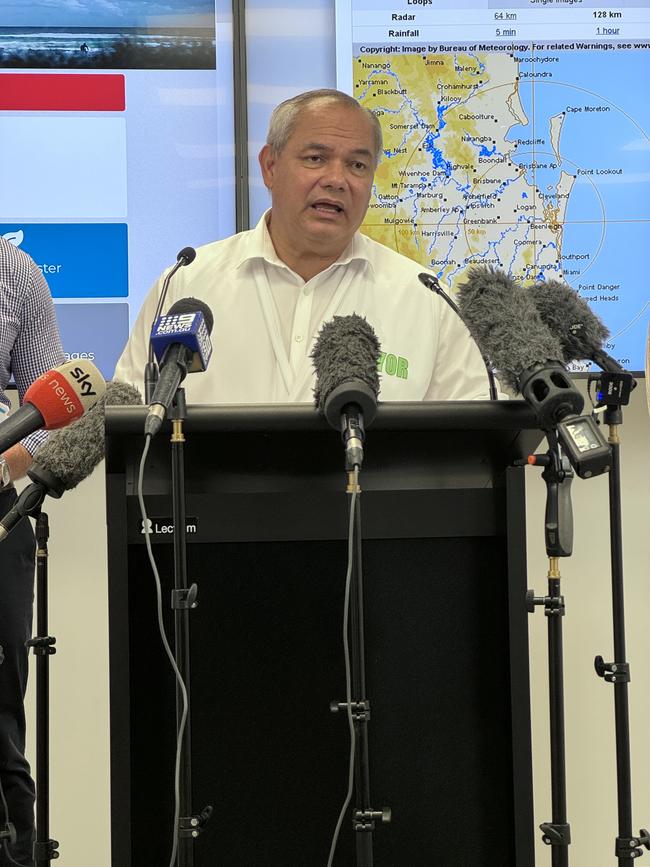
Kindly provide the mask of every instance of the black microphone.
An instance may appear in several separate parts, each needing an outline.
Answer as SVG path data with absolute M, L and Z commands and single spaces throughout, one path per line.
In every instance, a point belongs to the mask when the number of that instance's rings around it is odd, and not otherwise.
M 65 428 L 52 434 L 36 454 L 36 461 L 30 468 L 27 474 L 33 483 L 23 490 L 9 512 L 0 521 L 0 542 L 6 537 L 21 518 L 40 506 L 46 495 L 59 499 L 65 491 L 73 489 L 91 473 L 104 457 L 105 449 L 104 422 L 106 405 L 142 405 L 142 398 L 135 386 L 117 381 L 106 383 L 106 391 L 100 400 L 83 416 Z
M 362 465 L 365 427 L 373 421 L 376 414 L 379 389 L 378 363 L 380 354 L 380 344 L 372 326 L 362 317 L 356 314 L 345 316 L 335 316 L 321 328 L 311 355 L 316 374 L 315 405 L 333 428 L 340 429 L 345 446 L 346 470 L 350 471 Z
M 466 326 L 466 324 L 460 309 L 454 301 L 444 290 L 435 276 L 426 272 L 422 272 L 418 274 L 418 278 L 425 287 L 434 292 L 442 298 L 461 320 Z M 490 400 L 498 400 L 498 394 L 494 374 L 489 359 L 481 352 L 488 379 Z
M 156 322 L 152 331 L 151 345 L 158 349 L 160 360 L 160 370 L 159 377 L 149 404 L 149 413 L 145 421 L 145 435 L 157 433 L 178 389 L 188 372 L 199 372 L 206 369 L 212 350 L 209 338 L 213 325 L 213 315 L 206 302 L 193 298 L 184 298 L 174 303 L 166 315 Z
M 560 342 L 542 321 L 530 293 L 499 269 L 474 267 L 469 270 L 466 283 L 461 286 L 457 297 L 464 321 L 478 345 L 496 367 L 500 378 L 515 394 L 520 393 L 535 410 L 540 427 L 547 432 L 556 430 L 575 469 L 582 478 L 608 471 L 611 464 L 611 451 L 591 416 L 580 416 L 585 401 L 559 359 L 564 358 Z
M 191 264 L 194 260 L 196 256 L 196 250 L 189 246 L 183 248 L 177 255 L 176 262 L 164 280 L 160 296 L 158 301 L 153 319 L 154 324 L 159 317 L 164 304 L 171 279 L 178 270 L 181 267 Z M 150 340 L 149 346 L 148 359 L 144 373 L 145 397 L 146 402 L 150 403 L 151 399 L 158 377 L 158 368 L 154 358 L 154 354 L 153 347 Z

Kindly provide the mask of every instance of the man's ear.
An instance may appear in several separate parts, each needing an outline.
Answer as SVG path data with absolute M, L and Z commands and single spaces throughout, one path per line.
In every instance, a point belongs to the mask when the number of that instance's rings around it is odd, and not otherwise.
M 268 144 L 265 144 L 261 150 L 258 158 L 265 186 L 270 190 L 273 188 L 273 182 L 274 168 L 276 163 L 276 157 Z

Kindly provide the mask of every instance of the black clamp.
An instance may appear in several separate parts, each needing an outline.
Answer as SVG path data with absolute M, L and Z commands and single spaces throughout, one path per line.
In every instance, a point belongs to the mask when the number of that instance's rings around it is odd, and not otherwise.
M 594 666 L 597 675 L 602 678 L 607 682 L 612 683 L 629 683 L 631 679 L 630 671 L 630 667 L 628 663 L 605 663 L 602 656 L 599 655 L 595 657 Z
M 539 827 L 542 832 L 542 840 L 546 845 L 557 846 L 567 846 L 571 843 L 570 824 L 546 823 L 542 823 Z
M 56 642 L 56 638 L 51 636 L 45 637 L 38 637 L 31 639 L 26 642 L 26 647 L 32 647 L 35 655 L 52 655 L 56 653 L 56 648 L 53 646 Z
M 186 838 L 197 838 L 202 833 L 210 819 L 213 812 L 213 807 L 208 805 L 197 815 L 189 817 L 181 817 L 179 820 L 179 837 Z
M 57 850 L 58 850 L 59 845 L 58 841 L 50 839 L 44 842 L 35 842 L 33 846 L 33 857 L 36 862 L 49 861 L 59 858 L 60 854 Z
M 544 613 L 546 617 L 559 615 L 560 616 L 565 616 L 565 602 L 564 598 L 561 594 L 560 596 L 544 597 Z
M 370 708 L 370 703 L 367 699 L 366 701 L 352 701 L 350 705 L 352 718 L 356 721 L 369 721 L 371 717 Z M 344 710 L 347 714 L 348 706 L 348 702 L 342 702 L 332 701 L 329 706 L 331 713 L 337 713 Z
M 8 841 L 10 845 L 15 845 L 17 838 L 16 832 L 14 824 L 10 822 L 6 822 L 4 825 L 0 825 L 0 841 Z
M 198 588 L 195 582 L 189 588 L 177 589 L 172 590 L 172 601 L 171 606 L 173 610 L 188 610 L 196 608 L 198 604 L 196 600 L 198 593 Z
M 390 808 L 384 807 L 381 811 L 376 811 L 371 809 L 363 810 L 354 809 L 353 814 L 353 828 L 355 832 L 363 832 L 374 831 L 375 827 L 375 822 L 379 821 L 384 824 L 390 823 L 392 819 L 392 812 Z
M 636 858 L 640 857 L 644 854 L 639 847 L 644 846 L 646 850 L 650 850 L 650 833 L 645 829 L 640 829 L 639 835 L 635 837 L 616 837 L 615 857 L 620 858 Z
M 545 616 L 552 616 L 556 615 L 565 616 L 565 602 L 563 596 L 554 596 L 536 597 L 533 590 L 526 591 L 526 608 L 529 613 L 534 613 L 535 607 L 543 605 Z

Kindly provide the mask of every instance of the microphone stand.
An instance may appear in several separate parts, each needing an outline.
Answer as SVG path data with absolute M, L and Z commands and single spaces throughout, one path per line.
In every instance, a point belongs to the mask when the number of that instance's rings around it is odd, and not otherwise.
M 37 590 L 37 636 L 27 641 L 27 647 L 32 648 L 36 659 L 36 834 L 33 846 L 34 867 L 46 867 L 55 859 L 59 857 L 59 842 L 49 837 L 49 657 L 55 653 L 56 638 L 48 635 L 48 554 L 49 524 L 47 514 L 41 511 L 40 504 L 35 506 L 27 513 L 36 519 L 35 533 L 37 545 L 36 562 Z
M 37 636 L 26 642 L 27 648 L 32 648 L 36 658 L 36 832 L 33 848 L 34 867 L 47 867 L 51 861 L 59 857 L 59 842 L 49 837 L 49 657 L 55 653 L 56 638 L 48 635 L 48 557 L 49 523 L 47 514 L 40 509 L 47 493 L 54 498 L 59 498 L 64 490 L 54 485 L 34 484 L 24 490 L 18 500 L 22 517 L 33 517 L 35 521 L 35 533 L 37 546 L 36 559 Z
M 177 255 L 177 260 L 165 278 L 163 284 L 154 315 L 152 326 L 161 314 L 162 309 L 172 277 L 182 267 L 192 262 L 196 254 L 192 248 L 185 248 Z M 158 366 L 155 360 L 153 347 L 150 336 L 148 347 L 148 355 L 143 376 L 144 380 L 145 398 L 145 404 L 150 404 L 152 400 L 153 394 L 158 380 L 159 372 Z
M 465 324 L 466 324 L 460 308 L 444 290 L 439 281 L 434 275 L 423 272 L 417 275 L 421 283 L 431 291 L 440 296 L 461 320 Z M 477 344 L 480 353 L 485 367 L 488 379 L 490 400 L 498 400 L 498 394 L 494 372 L 490 360 Z
M 545 535 L 546 552 L 549 558 L 548 583 L 548 596 L 536 597 L 533 590 L 527 590 L 526 606 L 529 613 L 533 613 L 536 606 L 543 606 L 548 626 L 548 651 L 552 816 L 552 821 L 540 824 L 543 842 L 552 847 L 552 867 L 568 867 L 568 846 L 570 842 L 570 826 L 567 820 L 564 695 L 562 618 L 565 614 L 564 598 L 561 594 L 559 558 L 571 556 L 573 541 L 573 518 L 570 491 L 573 475 L 570 463 L 561 453 L 556 433 L 548 430 L 547 435 L 549 448 L 546 454 L 532 455 L 527 463 L 543 466 L 542 477 L 546 484 Z
M 212 813 L 212 806 L 207 806 L 197 815 L 192 814 L 192 787 L 191 774 L 192 756 L 190 726 L 190 611 L 197 607 L 198 586 L 193 582 L 188 588 L 187 573 L 185 476 L 184 451 L 185 436 L 183 426 L 187 413 L 184 388 L 178 388 L 170 412 L 172 424 L 171 444 L 172 450 L 172 500 L 174 556 L 174 586 L 171 603 L 174 614 L 175 638 L 174 656 L 186 689 L 188 708 L 180 755 L 178 847 L 176 863 L 177 867 L 193 867 L 194 861 L 193 842 L 204 829 Z M 183 697 L 180 685 L 176 680 L 176 703 L 177 735 L 179 735 L 183 711 Z
M 37 658 L 36 667 L 36 745 L 37 759 L 36 782 L 36 836 L 33 849 L 35 867 L 50 864 L 51 860 L 59 858 L 58 841 L 49 838 L 49 656 L 55 653 L 56 638 L 48 635 L 48 554 L 49 524 L 47 514 L 38 509 L 35 531 L 37 544 L 36 566 L 37 578 L 37 636 L 26 643 L 32 649 Z
M 605 406 L 604 421 L 609 427 L 608 441 L 612 451 L 612 463 L 609 479 L 610 539 L 614 662 L 604 662 L 603 656 L 597 656 L 594 663 L 597 675 L 614 686 L 617 775 L 618 825 L 615 852 L 619 867 L 627 867 L 642 854 L 641 845 L 650 851 L 650 833 L 642 828 L 637 836 L 632 831 L 631 772 L 628 691 L 630 679 L 630 666 L 626 660 L 621 500 L 620 429 L 623 423 L 622 407 L 628 404 L 631 391 L 636 385 L 630 373 L 606 373 L 589 376 L 588 383 L 597 382 L 599 391 L 599 406 Z
M 391 812 L 388 807 L 378 811 L 372 809 L 370 795 L 370 770 L 368 736 L 368 723 L 370 719 L 370 703 L 366 696 L 364 616 L 363 591 L 361 513 L 360 499 L 361 491 L 357 474 L 348 468 L 348 483 L 346 491 L 349 496 L 356 493 L 353 521 L 353 557 L 350 590 L 350 614 L 349 631 L 351 654 L 351 685 L 352 701 L 349 709 L 353 720 L 356 746 L 354 760 L 354 791 L 355 805 L 352 811 L 352 822 L 355 833 L 356 859 L 357 867 L 373 867 L 373 834 L 377 820 L 388 824 L 391 820 Z M 330 705 L 331 712 L 348 711 L 348 703 L 333 701 Z

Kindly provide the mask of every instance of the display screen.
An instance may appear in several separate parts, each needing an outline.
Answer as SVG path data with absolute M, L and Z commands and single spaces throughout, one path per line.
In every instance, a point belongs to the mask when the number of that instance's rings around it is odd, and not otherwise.
M 32 2 L 4 3 L 0 34 L 0 234 L 31 255 L 44 273 L 54 297 L 66 356 L 91 358 L 109 378 L 148 288 L 184 245 L 196 246 L 234 232 L 232 52 L 230 27 L 220 23 L 231 13 L 213 0 L 132 0 L 122 3 L 87 0 L 71 3 Z
M 600 448 L 601 444 L 593 434 L 592 428 L 589 423 L 590 419 L 579 418 L 575 421 L 566 424 L 565 428 L 578 452 L 583 453 Z
M 246 17 L 252 225 L 270 202 L 255 162 L 272 108 L 282 100 L 309 88 L 338 86 L 378 113 L 386 143 L 363 231 L 432 269 L 447 289 L 455 290 L 471 263 L 492 264 L 527 282 L 563 279 L 590 303 L 612 332 L 605 349 L 629 370 L 642 371 L 650 304 L 643 266 L 650 239 L 650 102 L 645 94 L 650 73 L 650 11 L 648 1 L 607 6 L 601 3 L 521 0 L 459 4 L 454 0 L 286 0 L 279 9 L 271 0 L 248 0 Z M 220 0 L 131 0 L 120 4 L 94 0 L 61 3 L 5 1 L 0 31 L 0 232 L 31 254 L 42 268 L 54 294 L 66 353 L 91 356 L 109 376 L 147 289 L 182 247 L 199 245 L 234 232 L 234 159 L 231 6 Z M 588 363 L 571 365 L 577 372 L 589 369 Z
M 646 2 L 629 2 L 606 6 L 594 0 L 510 0 L 504 4 L 487 0 L 460 5 L 454 0 L 337 0 L 337 83 L 378 115 L 383 128 L 384 150 L 363 232 L 434 270 L 445 289 L 455 290 L 473 264 L 499 267 L 523 283 L 565 280 L 603 320 L 612 334 L 604 348 L 628 370 L 643 371 L 650 294 L 645 268 L 650 239 L 650 101 L 646 95 L 650 78 L 650 11 Z M 570 370 L 587 371 L 590 363 L 573 363 Z

